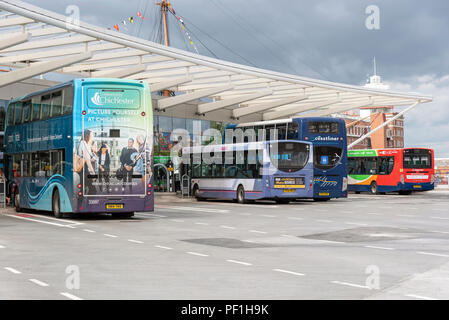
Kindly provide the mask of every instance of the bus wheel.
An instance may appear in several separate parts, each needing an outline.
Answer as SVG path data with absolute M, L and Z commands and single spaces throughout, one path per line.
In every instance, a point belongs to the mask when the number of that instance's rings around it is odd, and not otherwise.
M 123 218 L 132 218 L 134 216 L 134 212 L 128 212 L 124 213 L 120 213 L 119 212 L 118 217 Z
M 57 190 L 53 193 L 52 202 L 52 207 L 53 215 L 57 218 L 63 218 L 63 215 L 60 210 L 60 202 L 59 191 Z
M 276 199 L 276 203 L 281 204 L 289 204 L 290 202 L 290 200 L 288 199 Z
M 376 182 L 374 181 L 373 181 L 370 186 L 370 192 L 371 194 L 376 195 L 378 194 L 378 186 Z
M 361 192 L 359 191 L 355 191 L 355 194 L 361 194 Z
M 22 212 L 22 209 L 20 203 L 20 195 L 19 193 L 15 193 L 14 196 L 14 203 L 16 212 Z
M 195 185 L 193 189 L 193 193 L 192 191 L 193 196 L 197 201 L 201 201 L 201 199 L 199 193 L 199 189 L 198 185 Z
M 411 195 L 412 193 L 412 191 L 408 190 L 406 191 L 399 191 L 399 194 L 402 195 Z
M 246 202 L 245 199 L 245 192 L 243 186 L 240 185 L 237 190 L 237 202 L 241 204 L 244 204 Z

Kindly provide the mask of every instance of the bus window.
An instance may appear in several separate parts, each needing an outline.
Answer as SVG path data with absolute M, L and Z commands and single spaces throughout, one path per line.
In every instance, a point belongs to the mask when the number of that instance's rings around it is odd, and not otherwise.
M 62 95 L 61 91 L 57 91 L 59 92 L 53 92 L 51 95 L 51 117 L 56 117 L 61 115 L 62 111 Z
M 332 134 L 339 134 L 339 129 L 338 131 L 339 126 L 338 122 L 309 122 L 308 126 L 308 130 L 310 134 L 325 134 L 323 133 Z
M 57 174 L 63 175 L 64 152 L 64 150 L 55 150 L 50 152 L 51 172 L 52 175 Z
M 270 144 L 270 157 L 271 161 L 275 167 L 281 171 L 286 172 L 293 172 L 298 171 L 305 167 L 308 161 L 309 155 L 309 147 L 307 144 L 286 142 L 279 142 Z
M 33 97 L 32 100 L 32 108 L 31 117 L 31 121 L 35 121 L 40 119 L 40 112 L 41 106 L 40 101 L 40 97 Z
M 268 125 L 263 128 L 265 129 L 266 141 L 272 140 L 275 140 L 275 126 L 273 125 Z
M 28 122 L 30 121 L 31 107 L 31 100 L 30 100 L 23 102 L 23 123 Z
M 287 128 L 286 124 L 279 124 L 281 125 L 276 125 L 277 133 L 277 140 L 285 140 L 286 138 L 286 134 Z
M 51 95 L 49 94 L 47 95 L 42 96 L 41 101 L 41 119 L 48 119 L 50 116 Z
M 382 175 L 387 175 L 391 174 L 392 171 L 394 166 L 394 157 L 379 157 L 378 160 L 378 165 L 377 174 Z
M 287 134 L 287 138 L 285 139 L 292 140 L 298 140 L 299 126 L 297 122 L 293 121 L 292 122 L 288 124 Z
M 336 166 L 339 162 L 341 158 L 342 154 L 342 148 L 333 147 L 329 146 L 314 146 L 314 166 L 319 169 L 324 169 L 322 170 L 330 169 Z
M 14 124 L 14 115 L 15 103 L 13 103 L 9 105 L 7 111 L 7 124 L 10 125 Z
M 425 169 L 432 168 L 431 152 L 430 150 L 420 149 L 411 149 L 409 150 L 404 150 L 404 161 L 403 159 L 404 168 L 411 169 L 409 168 L 414 168 Z
M 14 114 L 14 124 L 20 124 L 22 121 L 22 102 L 17 102 L 15 103 Z
M 32 154 L 27 153 L 22 155 L 21 173 L 22 177 L 29 177 L 30 175 L 31 168 L 30 155 Z
M 72 86 L 69 86 L 63 89 L 63 108 L 62 112 L 64 115 L 73 113 L 72 112 L 73 106 L 73 101 L 74 97 L 73 88 Z

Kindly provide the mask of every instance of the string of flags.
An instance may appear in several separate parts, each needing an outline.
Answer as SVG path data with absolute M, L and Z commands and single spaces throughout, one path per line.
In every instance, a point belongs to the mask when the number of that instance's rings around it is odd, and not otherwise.
M 185 26 L 183 19 L 180 16 L 176 15 L 175 11 L 172 7 L 169 1 L 168 2 L 168 9 L 177 19 L 180 23 L 182 29 L 189 40 L 190 43 L 194 49 L 197 54 L 199 54 L 198 50 Z
M 126 29 L 127 29 L 127 25 L 128 23 L 133 24 L 134 22 L 134 17 L 132 16 L 130 17 L 128 17 L 128 19 L 123 20 L 119 23 Z M 142 14 L 140 11 L 136 14 L 140 19 L 145 20 L 147 19 L 142 15 Z M 116 24 L 112 27 L 118 32 L 120 31 L 120 27 L 119 24 Z M 109 30 L 112 28 L 108 28 Z
M 175 11 L 171 5 L 170 1 L 167 1 L 168 9 L 169 12 L 178 20 L 183 31 L 197 54 L 199 54 L 199 52 L 190 34 L 187 29 L 183 20 L 180 16 L 177 15 Z M 117 22 L 112 28 L 119 32 L 122 25 L 125 30 L 128 30 L 127 25 L 128 23 L 133 24 L 134 22 L 134 17 L 132 16 L 127 19 L 125 19 L 120 22 L 120 26 Z M 139 10 L 136 14 L 138 18 L 143 19 L 141 20 L 146 20 L 146 19 Z M 107 29 L 111 30 L 111 27 Z

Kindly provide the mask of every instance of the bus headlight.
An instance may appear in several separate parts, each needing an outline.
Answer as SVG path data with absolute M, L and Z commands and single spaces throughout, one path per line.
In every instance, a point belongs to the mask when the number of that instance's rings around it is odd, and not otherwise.
M 342 187 L 342 191 L 346 191 L 348 187 L 348 181 L 347 177 L 343 177 Z

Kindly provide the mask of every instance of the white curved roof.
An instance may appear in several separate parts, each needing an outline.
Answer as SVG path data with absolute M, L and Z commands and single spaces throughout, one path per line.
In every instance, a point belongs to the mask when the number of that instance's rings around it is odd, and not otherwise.
M 218 115 L 216 120 L 233 120 L 243 121 L 251 119 L 270 120 L 289 117 L 302 112 L 315 116 L 324 116 L 365 106 L 393 105 L 398 106 L 432 101 L 432 97 L 411 93 L 394 92 L 319 80 L 266 70 L 220 60 L 184 51 L 81 22 L 71 21 L 65 16 L 16 0 L 1 0 L 0 8 L 0 66 L 12 67 L 13 71 L 0 74 L 0 87 L 35 76 L 49 72 L 57 72 L 72 75 L 76 77 L 112 77 L 144 80 L 148 82 L 153 92 L 169 88 L 178 94 L 174 97 L 158 97 L 155 110 L 167 110 L 187 103 L 194 104 L 197 114 Z M 230 119 L 223 119 L 224 114 Z M 206 103 L 204 98 L 209 98 Z

